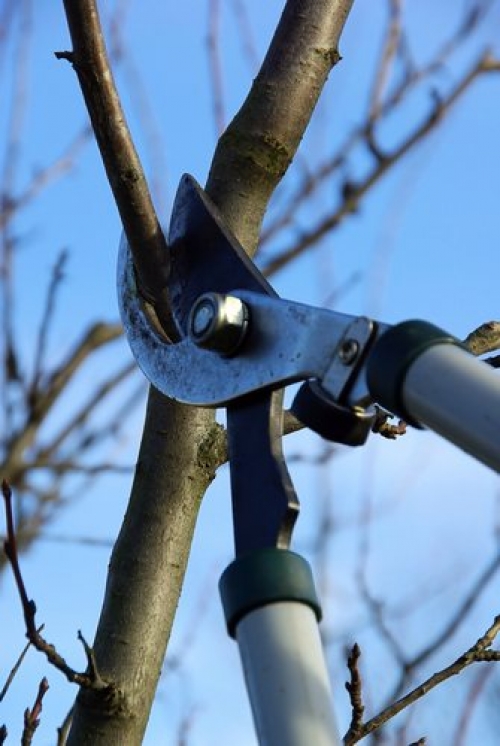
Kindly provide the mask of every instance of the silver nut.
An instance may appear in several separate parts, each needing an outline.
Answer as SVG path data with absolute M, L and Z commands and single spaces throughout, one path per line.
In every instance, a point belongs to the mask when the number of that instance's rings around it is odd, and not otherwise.
M 248 326 L 249 313 L 246 305 L 237 297 L 215 293 L 206 293 L 198 298 L 191 309 L 188 328 L 190 337 L 197 346 L 214 351 L 226 356 L 234 354 L 244 339 Z

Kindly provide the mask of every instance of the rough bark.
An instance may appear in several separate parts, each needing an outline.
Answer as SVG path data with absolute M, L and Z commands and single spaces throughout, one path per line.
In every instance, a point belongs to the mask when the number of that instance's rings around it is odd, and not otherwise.
M 219 430 L 211 412 L 179 405 L 166 399 L 151 388 L 144 431 L 130 502 L 110 562 L 105 597 L 94 645 L 94 651 L 100 675 L 112 685 L 107 693 L 82 689 L 78 696 L 68 745 L 141 744 L 149 715 L 183 581 L 195 523 L 202 497 L 215 474 Z
M 262 66 L 243 105 L 220 139 L 215 152 L 206 189 L 222 211 L 229 226 L 249 253 L 253 254 L 256 248 L 263 217 L 272 194 L 293 159 L 330 71 L 340 58 L 338 47 L 339 38 L 354 0 L 294 0 L 287 3 Z
M 217 446 L 222 442 L 211 412 L 177 405 L 151 390 L 138 462 L 130 502 L 111 560 L 104 603 L 94 644 L 100 675 L 111 683 L 107 697 L 93 691 L 80 691 L 68 744 L 100 746 L 139 744 L 142 740 L 177 605 L 200 501 L 224 454 Z M 244 104 L 218 145 L 206 187 L 230 227 L 251 254 L 255 249 L 262 219 L 271 194 L 293 157 L 331 67 L 338 58 L 337 43 L 353 0 L 289 0 L 263 66 Z M 66 12 L 70 17 L 79 2 L 66 2 Z M 100 86 L 98 78 L 91 85 Z

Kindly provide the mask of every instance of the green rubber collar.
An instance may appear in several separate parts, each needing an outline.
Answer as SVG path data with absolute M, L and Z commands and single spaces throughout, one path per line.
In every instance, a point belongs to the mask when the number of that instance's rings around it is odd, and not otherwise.
M 231 637 L 235 637 L 236 628 L 240 620 L 251 611 L 269 604 L 285 601 L 293 601 L 305 604 L 312 608 L 318 620 L 321 620 L 321 608 L 317 597 L 311 570 L 309 565 L 303 557 L 287 550 L 272 548 L 266 548 L 249 554 L 237 559 L 226 568 L 219 582 L 219 588 L 228 632 Z
M 402 418 L 408 423 L 416 427 L 421 427 L 406 409 L 403 399 L 403 385 L 409 369 L 414 361 L 429 348 L 437 344 L 452 344 L 463 347 L 461 342 L 448 333 L 428 322 L 417 320 L 410 320 L 394 326 L 384 333 L 376 343 L 367 361 L 367 378 L 368 388 L 374 401 L 378 403 L 390 412 Z

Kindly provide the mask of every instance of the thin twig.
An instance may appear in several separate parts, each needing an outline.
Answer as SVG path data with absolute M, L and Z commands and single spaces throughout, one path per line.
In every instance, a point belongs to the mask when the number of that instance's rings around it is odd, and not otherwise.
M 480 670 L 472 683 L 456 728 L 455 735 L 452 742 L 455 746 L 465 746 L 467 742 L 468 727 L 473 715 L 474 710 L 485 687 L 494 671 L 493 666 Z
M 500 630 L 500 615 L 494 619 L 492 624 L 473 646 L 448 666 L 434 674 L 406 695 L 390 705 L 368 721 L 362 725 L 355 737 L 345 738 L 345 746 L 350 746 L 379 728 L 406 708 L 424 696 L 435 687 L 452 677 L 459 674 L 470 665 L 477 662 L 500 662 L 500 651 L 489 650 Z
M 299 240 L 263 263 L 263 273 L 269 277 L 300 256 L 308 249 L 319 242 L 327 233 L 338 226 L 342 220 L 355 211 L 361 200 L 376 183 L 399 161 L 429 134 L 452 108 L 480 75 L 500 71 L 500 61 L 492 60 L 490 53 L 485 53 L 476 61 L 448 95 L 433 102 L 430 112 L 397 147 L 390 152 L 385 152 L 382 156 L 373 138 L 373 129 L 364 127 L 364 142 L 372 152 L 377 151 L 378 155 L 371 170 L 364 178 L 355 183 L 349 183 L 348 193 L 344 190 L 343 198 L 337 208 L 323 218 L 311 229 L 300 236 Z M 344 163 L 345 155 L 335 157 L 335 163 Z M 328 171 L 325 165 L 323 172 Z
M 57 293 L 64 276 L 64 270 L 68 255 L 66 249 L 60 252 L 55 263 L 46 296 L 45 307 L 43 312 L 37 339 L 34 366 L 31 384 L 29 385 L 28 400 L 33 400 L 36 396 L 36 392 L 41 378 L 48 336 L 50 329 L 50 325 L 54 317 L 55 304 Z
M 28 642 L 19 656 L 16 662 L 10 672 L 2 689 L 0 693 L 0 702 L 3 700 L 28 651 L 31 645 L 31 642 Z M 41 632 L 43 629 L 43 624 L 38 628 L 38 632 Z
M 209 24 L 207 40 L 208 57 L 213 98 L 213 111 L 216 133 L 219 138 L 225 127 L 225 119 L 224 97 L 222 68 L 220 56 L 220 17 L 221 13 L 220 0 L 209 0 Z
M 392 701 L 398 698 L 407 685 L 412 673 L 442 647 L 460 627 L 464 625 L 485 587 L 492 579 L 500 568 L 500 554 L 496 554 L 484 569 L 472 586 L 441 631 L 416 654 L 410 659 L 402 661 L 402 669 L 400 678 L 388 699 Z
M 64 719 L 61 725 L 57 730 L 57 741 L 56 746 L 65 746 L 68 737 L 72 722 L 73 718 L 73 712 L 74 708 L 71 707 Z
M 32 709 L 26 708 L 24 715 L 24 726 L 21 739 L 21 746 L 30 746 L 35 732 L 39 725 L 43 699 L 49 688 L 48 680 L 44 677 L 40 682 L 38 692 Z
M 4 499 L 7 528 L 7 537 L 4 544 L 4 550 L 12 569 L 23 610 L 26 628 L 26 635 L 31 644 L 39 651 L 45 654 L 48 661 L 56 668 L 63 673 L 70 682 L 75 683 L 83 687 L 97 690 L 108 689 L 109 685 L 101 678 L 95 665 L 95 661 L 87 644 L 79 632 L 79 638 L 84 647 L 88 663 L 88 673 L 80 673 L 71 668 L 53 646 L 44 639 L 37 628 L 35 623 L 36 607 L 34 600 L 29 599 L 23 577 L 20 569 L 12 506 L 12 492 L 7 482 L 3 479 L 2 486 L 2 491 Z
M 257 51 L 253 37 L 251 26 L 245 3 L 241 0 L 233 0 L 231 4 L 234 12 L 239 29 L 239 38 L 241 42 L 242 50 L 246 58 L 249 69 L 253 75 L 258 68 L 259 62 L 259 55 Z
M 348 668 L 350 672 L 350 681 L 344 684 L 349 694 L 352 712 L 351 721 L 345 740 L 351 739 L 356 737 L 362 727 L 364 708 L 362 696 L 362 681 L 359 669 L 359 659 L 361 655 L 361 650 L 356 642 L 352 648 L 347 660 Z
M 388 0 L 390 17 L 387 29 L 385 42 L 383 46 L 381 58 L 379 63 L 375 65 L 376 74 L 373 83 L 372 91 L 370 96 L 369 119 L 373 121 L 378 118 L 382 104 L 385 90 L 386 90 L 391 69 L 396 57 L 402 33 L 402 0 Z

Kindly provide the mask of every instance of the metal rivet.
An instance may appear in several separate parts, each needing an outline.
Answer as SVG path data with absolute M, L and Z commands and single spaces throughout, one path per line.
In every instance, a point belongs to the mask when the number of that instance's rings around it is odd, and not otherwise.
M 358 354 L 359 348 L 359 343 L 354 339 L 346 339 L 341 345 L 339 350 L 338 355 L 341 361 L 346 365 L 350 365 L 356 358 Z

